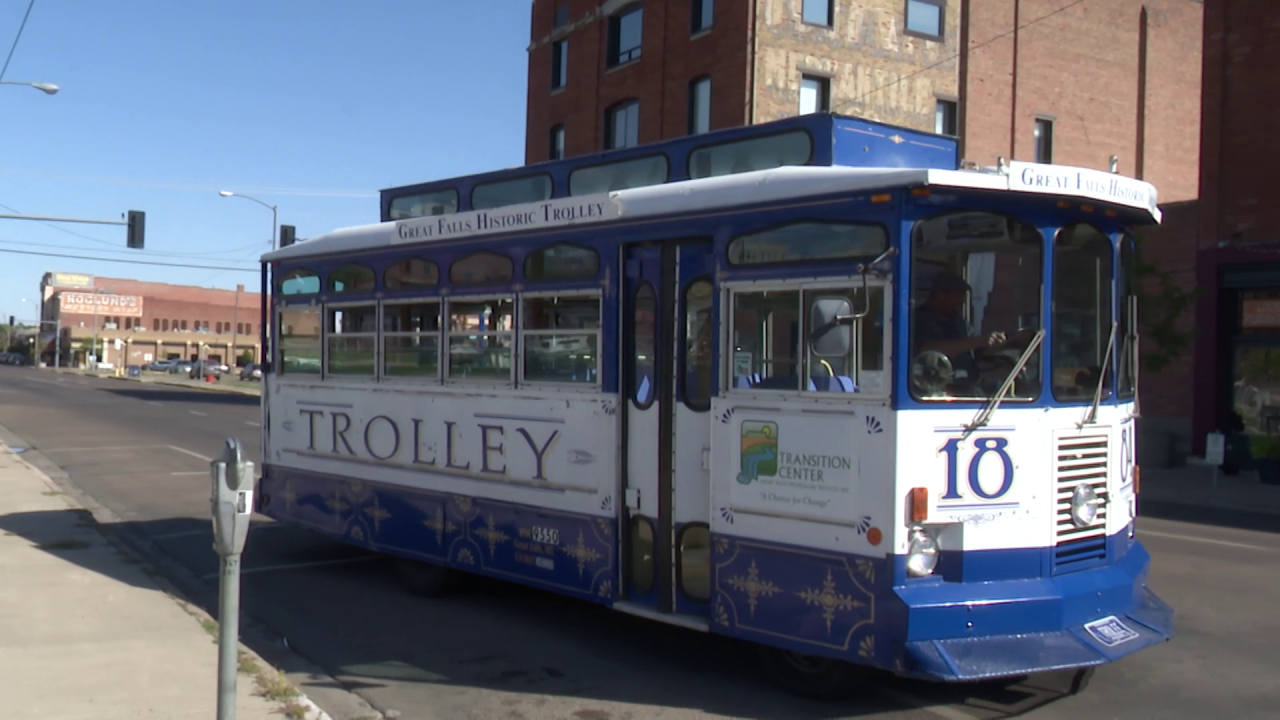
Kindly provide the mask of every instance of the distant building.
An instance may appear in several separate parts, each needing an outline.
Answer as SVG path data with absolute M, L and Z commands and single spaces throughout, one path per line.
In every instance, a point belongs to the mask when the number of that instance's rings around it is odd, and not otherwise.
M 1200 66 L 1203 7 L 1200 0 L 1090 0 L 1078 3 L 999 0 L 533 0 L 528 72 L 526 162 L 532 163 L 827 110 L 959 138 L 962 158 L 990 166 L 1000 157 L 1108 169 L 1113 155 L 1119 172 L 1154 182 L 1164 202 L 1195 199 L 1198 181 Z
M 59 364 L 77 366 L 87 363 L 96 333 L 102 352 L 101 361 L 117 365 L 145 364 L 162 358 L 207 359 L 232 365 L 260 361 L 261 294 L 244 290 L 243 284 L 232 291 L 59 272 L 46 272 L 40 283 L 41 313 L 40 358 L 53 365 L 55 353 L 60 353 Z

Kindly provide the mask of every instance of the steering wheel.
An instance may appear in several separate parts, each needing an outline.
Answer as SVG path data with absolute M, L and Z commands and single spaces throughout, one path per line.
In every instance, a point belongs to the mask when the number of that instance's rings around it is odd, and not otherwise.
M 914 359 L 911 368 L 911 382 L 916 389 L 923 394 L 930 394 L 943 391 L 952 380 L 954 373 L 954 369 L 950 360 L 945 354 L 937 351 L 930 350 L 919 353 Z

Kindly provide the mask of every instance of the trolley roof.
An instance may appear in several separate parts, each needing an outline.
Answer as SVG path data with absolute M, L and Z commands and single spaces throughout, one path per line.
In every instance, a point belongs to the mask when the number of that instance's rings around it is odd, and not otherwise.
M 1149 183 L 1108 172 L 1067 166 L 1014 162 L 1003 168 L 978 170 L 905 169 L 832 166 L 791 166 L 634 188 L 593 195 L 556 198 L 545 201 L 443 215 L 435 215 L 345 228 L 262 255 L 263 262 L 384 249 L 406 244 L 486 237 L 522 232 L 568 228 L 755 206 L 786 200 L 922 186 L 929 187 L 1015 193 L 1098 202 L 1139 211 L 1138 216 L 1147 223 L 1160 223 L 1156 188 Z

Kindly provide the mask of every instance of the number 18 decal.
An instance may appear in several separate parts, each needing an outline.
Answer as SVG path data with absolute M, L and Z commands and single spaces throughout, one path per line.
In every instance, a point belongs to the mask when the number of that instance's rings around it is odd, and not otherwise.
M 1012 486 L 1014 474 L 1013 461 L 1007 452 L 1008 440 L 1002 437 L 983 437 L 974 439 L 972 444 L 973 452 L 968 455 L 965 472 L 968 489 L 977 497 L 987 500 L 997 499 L 1008 493 Z M 963 498 L 960 485 L 961 444 L 964 438 L 952 438 L 937 451 L 946 455 L 946 469 L 947 479 L 946 492 L 941 499 L 946 500 L 957 500 Z M 1001 481 L 998 487 L 989 491 L 982 483 L 980 472 L 984 462 L 999 464 L 1001 471 Z

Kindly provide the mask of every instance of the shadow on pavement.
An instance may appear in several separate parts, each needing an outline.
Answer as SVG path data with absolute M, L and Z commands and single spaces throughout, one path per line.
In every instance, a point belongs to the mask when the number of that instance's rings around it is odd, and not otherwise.
M 101 388 L 102 391 L 125 397 L 155 402 L 190 403 L 199 403 L 256 407 L 260 405 L 260 396 L 231 392 L 208 390 L 185 390 L 177 386 L 160 386 L 158 387 L 117 387 Z
M 899 712 L 911 717 L 911 705 L 967 705 L 982 718 L 1009 717 L 1064 697 L 1070 689 L 1071 673 L 1038 676 L 1029 681 L 944 685 L 905 680 L 877 673 L 868 676 L 868 689 L 850 702 L 822 703 L 795 698 L 763 680 L 750 648 L 728 638 L 680 629 L 519 585 L 476 576 L 463 576 L 450 594 L 432 599 L 418 598 L 401 588 L 387 559 L 306 531 L 265 522 L 251 530 L 243 563 L 243 641 L 279 669 L 304 676 L 318 667 L 339 683 L 340 689 L 359 694 L 376 707 L 434 706 L 444 716 L 463 715 L 476 703 L 516 705 L 528 702 L 530 711 L 551 696 L 581 702 L 597 701 L 696 710 L 726 717 L 822 720 Z M 172 518 L 146 522 L 122 522 L 99 527 L 139 551 L 191 601 L 217 617 L 217 557 L 211 546 L 212 532 L 208 519 Z M 51 511 L 0 516 L 0 530 L 31 538 L 67 561 L 125 581 L 139 574 L 117 555 L 50 547 L 53 528 L 94 523 L 85 511 Z M 323 705 L 325 684 L 294 677 L 302 689 Z M 613 710 L 573 716 L 606 720 Z

